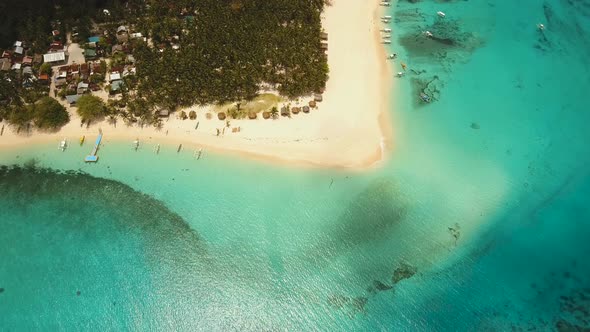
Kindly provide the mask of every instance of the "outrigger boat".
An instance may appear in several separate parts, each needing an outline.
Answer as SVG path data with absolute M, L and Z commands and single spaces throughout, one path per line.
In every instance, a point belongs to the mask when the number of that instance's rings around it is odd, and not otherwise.
M 157 155 L 158 153 L 159 155 L 160 148 L 160 144 L 157 144 L 155 151 Z
M 440 11 L 438 11 L 437 14 L 439 17 L 444 18 L 446 17 L 446 14 L 444 12 Z
M 198 151 L 197 159 L 198 161 L 201 157 L 203 149 L 201 147 Z
M 134 150 L 137 151 L 139 146 L 139 140 L 138 138 L 133 142 L 134 146 Z
M 85 136 L 82 136 L 79 141 L 80 142 L 80 146 L 82 146 L 85 140 Z
M 67 140 L 64 138 L 60 143 L 58 147 L 58 149 L 62 151 L 63 153 L 67 147 Z

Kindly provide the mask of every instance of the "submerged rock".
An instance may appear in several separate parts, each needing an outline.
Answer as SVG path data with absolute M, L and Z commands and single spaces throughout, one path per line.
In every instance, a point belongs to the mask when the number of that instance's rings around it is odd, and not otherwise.
M 478 123 L 472 122 L 470 126 L 471 129 L 478 130 L 480 129 L 480 125 Z
M 395 284 L 402 280 L 411 278 L 413 276 L 417 273 L 417 268 L 404 262 L 399 265 L 394 271 L 392 278 L 392 282 Z
M 339 309 L 343 308 L 346 305 L 350 302 L 350 298 L 346 296 L 340 295 L 330 295 L 327 299 L 328 304 L 333 307 Z
M 0 293 L 2 293 L 6 290 L 4 288 L 0 288 Z
M 374 280 L 373 282 L 373 286 L 376 290 L 381 291 L 385 291 L 389 290 L 393 288 L 393 286 L 388 285 L 378 280 Z

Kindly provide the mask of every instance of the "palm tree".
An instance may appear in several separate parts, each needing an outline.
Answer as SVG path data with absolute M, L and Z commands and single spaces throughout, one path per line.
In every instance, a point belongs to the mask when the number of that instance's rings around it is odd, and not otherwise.
M 273 106 L 270 112 L 273 119 L 277 119 L 279 116 L 279 112 L 276 106 Z

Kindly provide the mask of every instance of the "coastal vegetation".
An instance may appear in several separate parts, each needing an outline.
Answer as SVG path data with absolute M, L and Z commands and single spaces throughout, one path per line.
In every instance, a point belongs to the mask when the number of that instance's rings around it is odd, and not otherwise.
M 195 1 L 159 1 L 149 8 L 137 24 L 140 30 L 150 31 L 155 48 L 139 42 L 134 45 L 134 55 L 137 60 L 138 94 L 152 103 L 170 108 L 195 104 L 221 103 L 252 99 L 256 96 L 263 85 L 275 88 L 282 96 L 293 97 L 318 92 L 324 87 L 328 76 L 327 58 L 320 47 L 321 22 L 320 15 L 324 5 L 323 1 L 288 0 L 264 1 L 260 0 L 223 2 L 212 0 Z
M 27 111 L 31 113 L 35 126 L 40 129 L 53 130 L 58 129 L 69 122 L 70 118 L 69 114 L 64 107 L 58 101 L 51 97 L 45 96 L 35 103 L 27 106 Z
M 91 122 L 103 118 L 107 113 L 107 108 L 105 104 L 102 99 L 96 96 L 86 94 L 80 97 L 76 103 L 77 107 L 77 111 L 83 123 L 84 122 Z
M 297 97 L 322 92 L 328 77 L 327 57 L 322 42 L 321 14 L 326 4 L 325 0 L 237 0 L 227 1 L 205 0 L 159 0 L 148 2 L 137 0 L 88 0 L 81 3 L 70 0 L 58 0 L 52 1 L 33 0 L 9 6 L 0 4 L 0 49 L 12 51 L 15 40 L 22 40 L 27 56 L 40 55 L 47 52 L 49 44 L 58 44 L 58 48 L 68 40 L 79 43 L 81 48 L 98 57 L 110 57 L 108 70 L 121 73 L 121 82 L 105 82 L 106 64 L 83 78 L 73 78 L 67 68 L 67 84 L 60 85 L 49 96 L 64 98 L 77 94 L 76 84 L 83 82 L 105 89 L 119 101 L 114 105 L 99 104 L 96 100 L 82 96 L 82 110 L 78 109 L 84 121 L 93 121 L 104 116 L 122 117 L 125 122 L 157 125 L 161 123 L 155 113 L 159 110 L 173 111 L 194 105 L 216 105 L 215 109 L 233 118 L 256 118 L 257 113 L 269 110 L 278 103 L 264 101 L 254 103 L 260 95 L 270 97 L 262 92 L 271 91 L 276 99 Z M 12 94 L 7 92 L 0 96 L 0 118 L 22 119 L 11 112 L 17 107 L 33 104 L 48 93 L 47 88 L 56 69 L 50 65 L 35 63 L 33 71 L 36 76 L 44 75 L 45 89 L 24 88 L 22 78 L 17 76 L 18 87 Z M 134 68 L 131 75 L 122 72 L 131 64 Z M 130 37 L 132 31 L 146 38 Z M 96 42 L 89 42 L 88 37 L 98 38 Z

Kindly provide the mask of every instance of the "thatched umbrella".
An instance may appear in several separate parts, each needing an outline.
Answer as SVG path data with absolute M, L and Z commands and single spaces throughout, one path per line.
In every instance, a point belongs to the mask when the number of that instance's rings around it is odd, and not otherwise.
M 254 112 L 249 112 L 248 114 L 248 118 L 251 119 L 255 119 L 257 118 L 257 114 Z
M 303 106 L 302 110 L 303 110 L 304 113 L 309 113 L 310 111 L 310 107 L 308 106 Z
M 206 119 L 210 120 L 211 118 L 212 120 L 212 114 L 208 112 L 207 114 L 206 112 Z
M 314 108 L 316 107 L 316 102 L 315 100 L 311 100 L 310 102 L 309 100 L 309 107 Z
M 185 111 L 181 111 L 179 115 L 179 118 L 183 120 L 187 119 L 187 115 Z
M 287 116 L 289 115 L 289 111 L 288 107 L 284 106 L 281 108 L 281 112 L 280 112 L 282 116 Z
M 197 117 L 197 115 L 195 111 L 190 111 L 189 113 L 189 117 L 191 120 L 195 120 Z
M 271 113 L 267 111 L 264 111 L 262 114 L 264 119 L 269 119 L 271 117 Z
M 225 120 L 226 118 L 226 114 L 223 112 L 221 112 L 217 114 L 219 120 Z
M 298 114 L 300 112 L 300 108 L 298 107 L 293 107 L 291 111 L 293 114 Z

